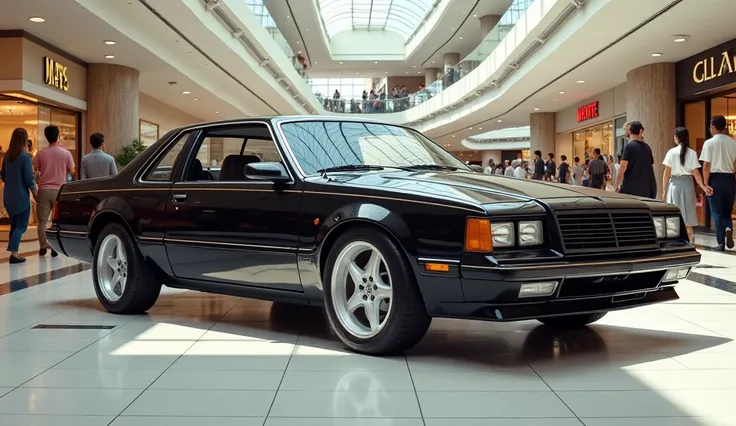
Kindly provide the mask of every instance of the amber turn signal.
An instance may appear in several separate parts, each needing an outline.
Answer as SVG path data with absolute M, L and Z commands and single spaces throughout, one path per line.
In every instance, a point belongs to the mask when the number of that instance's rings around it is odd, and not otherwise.
M 438 263 L 426 263 L 425 265 L 425 269 L 426 271 L 435 272 L 449 272 L 449 266 L 448 264 Z
M 469 252 L 492 252 L 492 240 L 490 220 L 486 219 L 473 218 L 469 218 L 466 225 L 465 246 L 465 250 Z

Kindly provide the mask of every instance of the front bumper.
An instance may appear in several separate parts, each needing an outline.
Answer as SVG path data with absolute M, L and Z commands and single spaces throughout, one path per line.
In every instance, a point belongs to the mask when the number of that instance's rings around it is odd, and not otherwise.
M 663 282 L 667 270 L 673 268 L 689 268 L 698 264 L 701 256 L 696 250 L 689 250 L 620 259 L 585 261 L 566 261 L 519 264 L 511 266 L 475 266 L 455 264 L 443 279 L 439 274 L 420 273 L 419 281 L 429 314 L 436 316 L 471 318 L 497 321 L 520 320 L 551 316 L 615 310 L 678 299 L 673 287 L 676 282 Z M 518 298 L 521 284 L 555 280 L 558 284 L 553 294 L 542 297 Z M 419 271 L 423 269 L 422 259 L 419 259 Z

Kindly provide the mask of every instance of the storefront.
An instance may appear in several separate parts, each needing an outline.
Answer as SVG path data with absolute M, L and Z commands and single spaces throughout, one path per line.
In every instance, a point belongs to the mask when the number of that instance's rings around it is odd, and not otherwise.
M 691 145 L 700 155 L 704 141 L 710 138 L 709 127 L 710 118 L 715 115 L 722 115 L 726 117 L 731 135 L 736 134 L 736 39 L 683 60 L 677 63 L 677 96 L 679 107 L 677 122 L 689 129 Z M 712 222 L 707 202 L 701 190 L 697 187 L 697 208 L 700 230 L 712 230 Z M 736 219 L 736 205 L 731 215 Z
M 599 148 L 604 155 L 618 155 L 622 152 L 625 139 L 623 132 L 623 125 L 626 121 L 626 113 L 625 84 L 599 94 L 562 111 L 556 112 L 556 129 L 555 152 L 556 156 L 565 155 L 571 159 L 577 156 L 582 160 L 589 159 L 594 149 Z

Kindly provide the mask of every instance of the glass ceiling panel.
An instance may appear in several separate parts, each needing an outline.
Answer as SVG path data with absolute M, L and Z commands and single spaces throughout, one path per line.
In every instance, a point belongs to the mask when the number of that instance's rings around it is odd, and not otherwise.
M 398 33 L 406 40 L 414 31 L 436 0 L 318 0 L 318 6 L 327 35 L 331 37 L 340 32 L 352 29 L 357 30 L 383 30 Z

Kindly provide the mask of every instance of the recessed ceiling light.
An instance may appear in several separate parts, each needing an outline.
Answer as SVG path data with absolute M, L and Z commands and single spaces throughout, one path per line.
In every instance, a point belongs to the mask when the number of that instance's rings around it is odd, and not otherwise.
M 453 138 L 457 137 L 455 136 L 457 135 L 452 135 Z
M 286 18 L 288 19 L 291 19 L 291 16 L 289 15 L 288 14 Z
M 583 84 L 587 81 L 583 80 L 577 80 L 577 83 L 579 84 Z
M 474 14 L 473 17 L 477 17 L 477 14 Z
M 36 23 L 41 23 L 45 22 L 45 19 L 41 17 L 31 17 L 30 16 L 29 21 Z
M 469 127 L 469 130 L 473 130 L 473 127 Z
M 418 74 L 422 74 L 422 72 L 420 71 L 418 71 Z
M 361 72 L 356 72 L 356 75 L 359 75 L 360 73 Z
M 215 111 L 215 114 L 219 114 L 219 111 Z
M 451 28 L 451 31 L 454 31 L 455 29 L 456 28 Z
M 434 64 L 435 62 L 433 59 L 432 63 Z
M 679 43 L 685 42 L 688 40 L 688 36 L 686 35 L 675 35 L 673 39 L 674 42 Z
M 652 53 L 651 56 L 654 57 L 658 57 L 662 56 L 662 53 Z
M 388 72 L 385 72 L 385 74 L 388 74 Z
M 116 43 L 115 41 L 111 40 L 107 40 L 103 41 L 104 44 L 109 45 L 115 45 Z
M 378 61 L 374 61 L 374 64 L 378 64 L 379 62 Z
M 193 98 L 194 101 L 198 101 L 201 99 L 199 98 Z
M 307 28 L 304 30 L 309 31 L 309 29 Z
M 561 95 L 563 95 L 567 92 L 564 91 L 560 91 L 559 94 Z
M 105 58 L 108 59 L 113 59 L 116 57 L 113 55 L 105 55 Z
M 501 119 L 496 120 L 499 122 L 497 123 L 501 123 L 504 121 Z
M 407 70 L 406 74 L 408 75 L 409 73 Z
M 189 91 L 183 91 L 182 94 L 187 95 L 191 94 L 191 92 Z
M 317 61 L 313 63 L 315 64 L 315 65 L 319 63 Z
M 461 36 L 458 38 L 461 40 L 463 40 L 463 37 Z
M 413 65 L 412 68 L 416 68 L 416 65 Z
M 297 41 L 297 44 L 301 44 L 300 41 Z
M 344 63 L 341 61 L 338 63 L 342 65 Z
M 478 127 L 479 130 L 482 130 L 482 127 Z
M 535 106 L 534 111 L 538 111 L 541 109 L 537 107 L 536 108 Z

